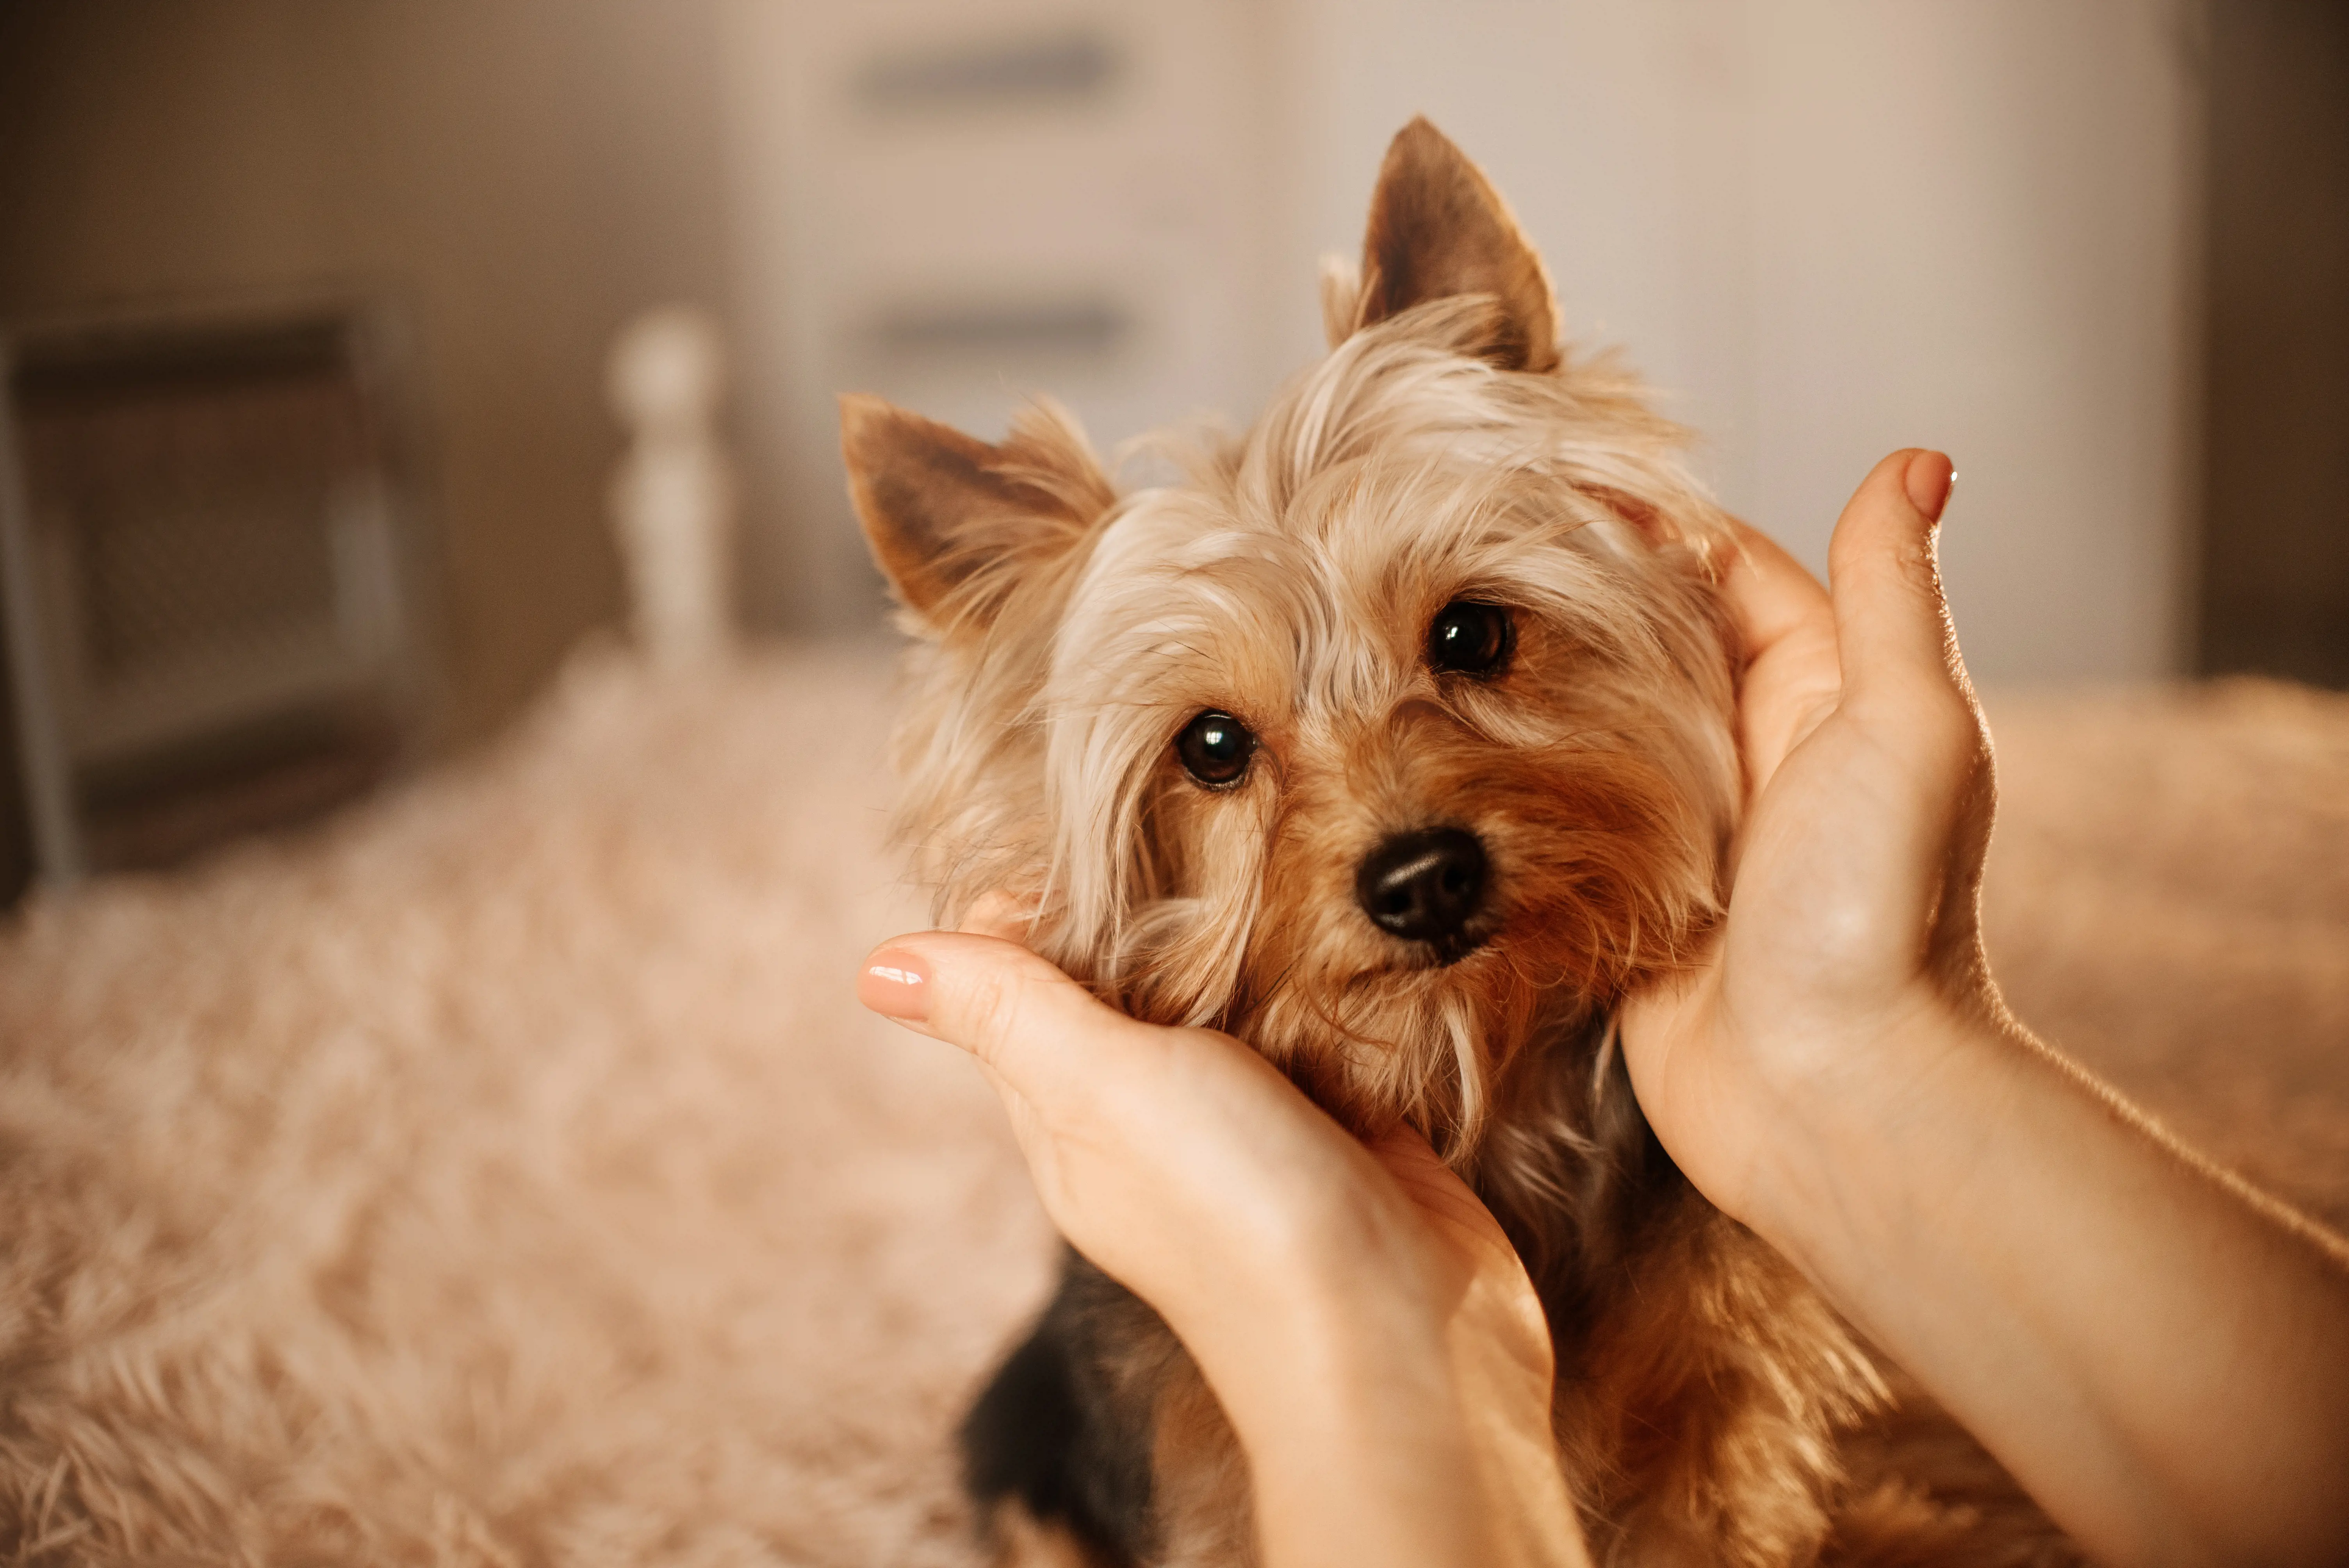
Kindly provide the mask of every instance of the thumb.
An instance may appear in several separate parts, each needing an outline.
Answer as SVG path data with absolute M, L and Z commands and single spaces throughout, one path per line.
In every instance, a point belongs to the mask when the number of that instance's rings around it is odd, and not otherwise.
M 1828 556 L 1845 701 L 1861 708 L 1892 704 L 1913 711 L 1916 704 L 1962 690 L 1935 552 L 1937 525 L 1956 475 L 1946 456 L 1935 451 L 1910 448 L 1880 460 L 1857 490 L 1837 521 Z
M 922 1033 L 962 1047 L 1040 1110 L 1048 1112 L 1078 1085 L 1096 1078 L 1104 1053 L 1119 1049 L 1143 1026 L 1104 1005 L 1055 966 L 1016 943 L 981 934 L 931 931 L 893 938 L 867 956 L 857 981 L 859 1000 L 869 1008 Z

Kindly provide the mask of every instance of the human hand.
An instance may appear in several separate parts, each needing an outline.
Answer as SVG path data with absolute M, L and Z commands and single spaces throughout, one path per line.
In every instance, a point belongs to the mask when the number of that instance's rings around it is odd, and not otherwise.
M 970 1052 L 1000 1096 L 1046 1211 L 1072 1246 L 1159 1311 L 1193 1353 L 1249 1452 L 1268 1563 L 1579 1562 L 1579 1540 L 1549 1429 L 1553 1355 L 1538 1298 L 1496 1221 L 1416 1133 L 1399 1130 L 1366 1148 L 1237 1039 L 1213 1030 L 1147 1026 L 1115 1011 L 1007 936 L 1019 926 L 1001 903 L 984 905 L 966 931 L 899 936 L 869 956 L 858 985 L 866 1006 Z
M 1727 919 L 1699 965 L 1676 982 L 1632 997 L 1621 1013 L 1623 1049 L 1640 1102 L 1668 1151 L 1716 1205 L 1768 1231 L 1780 1157 L 1799 1146 L 1803 1119 L 1830 1106 L 1864 1117 L 1898 1116 L 1932 1074 L 1935 1064 L 1889 1054 L 1884 1042 L 1930 1037 L 1919 1022 L 1942 1015 L 1992 1017 L 2001 1011 L 1980 951 L 1976 903 L 1993 803 L 1990 747 L 1951 631 L 1934 557 L 1935 529 L 1955 476 L 1943 454 L 1912 449 L 1886 457 L 1859 487 L 1838 521 L 1829 553 L 1834 598 L 1770 539 L 1744 528 L 1723 588 L 1745 645 L 1738 723 L 1748 786 Z
M 1879 462 L 1840 517 L 1831 548 L 1832 599 L 1775 544 L 1748 530 L 1723 587 L 1747 644 L 1739 716 L 1749 789 L 1726 922 L 1694 970 L 1622 1008 L 1623 1048 L 1636 1094 L 1661 1141 L 1702 1192 L 1784 1251 L 1868 1337 L 1927 1387 L 2098 1562 L 2338 1562 L 2348 1560 L 2349 1354 L 2349 1248 L 2184 1151 L 2113 1093 L 2032 1038 L 2003 1009 L 1982 951 L 1976 908 L 1994 799 L 1989 742 L 1957 652 L 1933 560 L 1933 530 L 1953 475 L 1940 454 L 1912 449 Z

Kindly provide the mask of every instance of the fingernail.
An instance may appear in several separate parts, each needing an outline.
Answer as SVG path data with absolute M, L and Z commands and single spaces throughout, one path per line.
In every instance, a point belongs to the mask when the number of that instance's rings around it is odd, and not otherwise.
M 858 995 L 862 1005 L 888 1017 L 916 1022 L 926 1022 L 930 984 L 927 964 L 917 955 L 899 948 L 882 948 L 869 955 L 858 981 Z
M 1904 476 L 1905 490 L 1912 504 L 1930 523 L 1939 523 L 1955 483 L 1956 472 L 1950 459 L 1943 452 L 1922 451 L 1911 459 Z

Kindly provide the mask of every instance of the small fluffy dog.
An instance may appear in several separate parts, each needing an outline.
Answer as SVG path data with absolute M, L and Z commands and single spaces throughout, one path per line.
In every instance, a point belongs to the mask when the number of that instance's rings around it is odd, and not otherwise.
M 1501 1219 L 1541 1293 L 1557 1347 L 1556 1431 L 1598 1558 L 1628 1563 L 2068 1560 L 1977 1454 L 1965 1497 L 1936 1500 L 1883 1460 L 1904 1446 L 1884 1374 L 1837 1316 L 1776 1253 L 1693 1191 L 1648 1130 L 1609 1036 L 1610 1009 L 1630 987 L 1683 963 L 1720 913 L 1742 783 L 1732 728 L 1736 650 L 1713 583 L 1727 523 L 1682 462 L 1683 437 L 1611 360 L 1567 355 L 1545 269 L 1480 171 L 1423 119 L 1397 136 L 1377 181 L 1360 274 L 1333 263 L 1322 296 L 1330 350 L 1238 439 L 1185 449 L 1185 483 L 1119 495 L 1066 415 L 1039 405 L 992 446 L 865 397 L 843 400 L 844 455 L 861 521 L 920 642 L 902 738 L 905 821 L 948 921 L 991 888 L 1033 897 L 1035 948 L 1138 1017 L 1218 1026 L 1249 1043 L 1353 1129 L 1420 1128 Z M 1005 1558 L 1171 1565 L 1252 1559 L 1246 1465 L 1195 1367 L 1147 1306 L 1072 1255 L 1054 1302 L 980 1398 L 963 1431 L 970 1488 Z M 1855 1463 L 1843 1433 L 1867 1427 L 1876 1457 Z

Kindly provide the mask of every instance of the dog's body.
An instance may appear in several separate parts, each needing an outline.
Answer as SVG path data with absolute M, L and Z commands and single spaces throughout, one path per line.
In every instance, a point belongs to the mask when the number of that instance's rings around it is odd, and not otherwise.
M 1533 1274 L 1557 1341 L 1560 1449 L 1600 1559 L 1645 1563 L 1979 1560 L 1958 1542 L 1971 1522 L 1894 1479 L 1855 1488 L 1837 1436 L 1889 1403 L 1869 1355 L 1781 1258 L 1693 1191 L 1649 1131 L 1611 1043 L 1610 1008 L 1630 987 L 1682 964 L 1717 918 L 1741 787 L 1732 728 L 1735 651 L 1713 583 L 1726 523 L 1681 463 L 1681 437 L 1610 364 L 1563 357 L 1547 275 L 1482 175 L 1422 120 L 1399 136 L 1380 178 L 1360 280 L 1334 273 L 1324 294 L 1333 348 L 1237 441 L 1189 454 L 1187 484 L 1118 496 L 1065 418 L 1039 407 L 995 448 L 866 398 L 843 405 L 851 481 L 869 537 L 924 643 L 904 737 L 907 821 L 949 916 L 990 888 L 1033 898 L 1037 949 L 1138 1016 L 1231 1030 L 1361 1131 L 1407 1120 L 1425 1132 L 1501 1220 Z M 1115 1563 L 1245 1562 L 1253 1553 L 1245 1466 L 1195 1367 L 1148 1307 L 1072 1257 L 1057 1299 L 974 1409 L 965 1433 L 972 1490 L 1013 1555 L 1030 1544 Z M 2031 1561 L 2054 1537 L 2020 1514 L 1999 1561 Z

